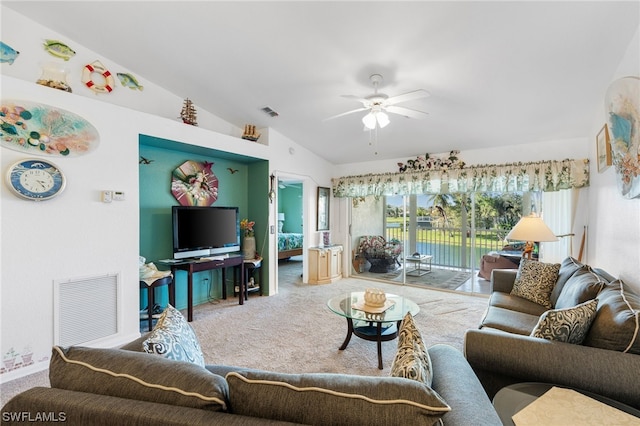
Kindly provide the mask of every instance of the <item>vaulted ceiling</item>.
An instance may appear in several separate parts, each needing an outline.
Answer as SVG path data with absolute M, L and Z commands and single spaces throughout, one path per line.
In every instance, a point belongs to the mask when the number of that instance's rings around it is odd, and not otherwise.
M 598 108 L 603 108 L 603 95 L 640 24 L 640 3 L 636 1 L 541 2 L 429 1 L 396 2 L 374 1 L 286 1 L 110 2 L 4 1 L 7 6 L 131 70 L 138 78 L 158 85 L 241 128 L 248 123 L 270 127 L 335 164 L 406 157 L 422 154 L 584 137 L 589 137 Z M 368 76 L 375 73 L 383 75 L 380 91 L 390 96 L 424 88 L 431 96 L 400 104 L 429 114 L 423 121 L 389 113 L 390 125 L 375 132 L 362 131 L 364 111 L 325 121 L 328 117 L 361 107 L 359 102 L 341 95 L 369 96 L 374 90 Z M 272 118 L 260 109 L 269 106 L 280 115 Z

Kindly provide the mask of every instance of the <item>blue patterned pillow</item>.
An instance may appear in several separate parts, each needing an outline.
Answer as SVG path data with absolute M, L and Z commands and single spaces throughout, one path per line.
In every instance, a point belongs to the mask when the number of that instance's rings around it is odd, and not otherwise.
M 420 333 L 415 324 L 413 317 L 410 312 L 407 312 L 398 331 L 398 346 L 396 355 L 392 365 L 390 375 L 393 377 L 401 377 L 415 380 L 424 383 L 428 386 L 431 386 L 433 376 L 432 371 L 431 361 Z
M 147 339 L 143 343 L 144 352 L 160 355 L 168 359 L 190 362 L 205 367 L 204 359 L 201 348 L 196 335 L 193 330 L 179 310 L 168 304 L 167 307 L 162 314 L 154 328 Z
M 598 303 L 598 299 L 594 299 L 570 308 L 551 310 L 544 312 L 541 316 L 536 326 L 530 336 L 574 344 L 582 344 L 596 315 L 596 311 Z

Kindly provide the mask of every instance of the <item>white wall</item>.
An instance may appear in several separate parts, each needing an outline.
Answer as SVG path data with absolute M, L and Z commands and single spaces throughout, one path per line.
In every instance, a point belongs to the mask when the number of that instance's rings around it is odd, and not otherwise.
M 43 103 L 75 113 L 92 123 L 101 135 L 98 150 L 84 156 L 49 158 L 64 171 L 68 182 L 65 191 L 53 200 L 37 203 L 23 200 L 13 195 L 4 183 L 0 189 L 1 209 L 1 306 L 2 354 L 13 347 L 18 353 L 27 345 L 33 348 L 37 362 L 31 369 L 46 368 L 53 340 L 53 282 L 113 273 L 120 275 L 122 290 L 122 308 L 119 333 L 108 340 L 93 342 L 91 346 L 112 346 L 127 342 L 139 335 L 138 297 L 139 199 L 138 176 L 138 135 L 144 134 L 268 160 L 269 147 L 158 117 L 48 88 L 2 75 L 2 97 Z M 0 163 L 4 171 L 15 162 L 30 155 L 2 147 Z M 124 191 L 127 200 L 108 204 L 100 202 L 100 191 L 105 189 Z M 0 376 L 3 382 L 32 370 L 26 368 Z M 106 315 L 98 311 L 95 315 Z
M 309 150 L 301 146 L 282 134 L 271 128 L 267 130 L 269 134 L 270 164 L 270 172 L 274 174 L 276 185 L 279 177 L 291 178 L 301 181 L 303 185 L 303 238 L 305 242 L 303 250 L 303 258 L 307 258 L 308 246 L 318 246 L 319 233 L 316 231 L 317 225 L 316 195 L 318 186 L 331 187 L 331 178 L 332 164 L 325 160 L 318 157 Z M 330 222 L 332 237 L 340 238 L 340 223 L 335 219 L 337 215 L 332 208 L 332 215 Z M 270 224 L 277 227 L 277 201 L 271 204 L 270 215 Z M 277 290 L 277 268 L 273 266 L 270 270 L 269 281 L 274 284 L 270 290 Z M 274 234 L 270 233 L 269 238 L 269 244 L 274 253 L 278 250 Z M 303 282 L 308 282 L 308 262 L 303 262 Z
M 139 212 L 138 161 L 138 135 L 144 134 L 271 161 L 270 168 L 303 175 L 315 185 L 330 186 L 330 164 L 277 133 L 272 146 L 240 139 L 241 130 L 204 111 L 198 110 L 199 127 L 185 125 L 177 119 L 183 100 L 137 77 L 146 85 L 143 93 L 119 87 L 109 95 L 97 95 L 82 86 L 72 72 L 69 80 L 74 90 L 72 94 L 35 84 L 40 74 L 40 61 L 53 59 L 41 47 L 43 39 L 60 37 L 55 33 L 1 5 L 2 41 L 21 51 L 20 58 L 12 65 L 1 63 L 1 98 L 38 102 L 75 113 L 92 123 L 100 133 L 100 146 L 88 155 L 70 158 L 54 157 L 49 159 L 60 166 L 69 181 L 64 193 L 52 200 L 36 203 L 19 199 L 11 193 L 3 179 L 0 189 L 0 355 L 12 348 L 22 354 L 26 345 L 33 349 L 35 365 L 0 374 L 0 381 L 4 382 L 46 368 L 54 337 L 53 324 L 53 281 L 90 277 L 103 274 L 119 274 L 122 287 L 122 308 L 119 333 L 111 338 L 93 342 L 91 346 L 109 347 L 124 343 L 139 335 L 138 288 Z M 100 56 L 83 48 L 73 40 L 65 40 L 79 53 L 65 65 L 76 70 Z M 0 165 L 4 174 L 10 165 L 31 155 L 1 147 Z M 100 201 L 100 191 L 105 189 L 125 191 L 126 201 L 105 204 Z M 306 209 L 315 211 L 315 186 L 308 190 Z M 274 261 L 270 271 L 276 269 L 275 243 L 272 238 L 270 257 Z M 124 71 L 107 59 L 102 59 L 112 72 Z M 315 212 L 312 223 L 310 214 L 306 215 L 306 227 L 315 229 Z M 294 148 L 295 161 L 291 161 L 290 148 Z M 267 128 L 264 133 L 267 141 L 270 132 Z M 270 223 L 275 225 L 275 219 L 271 216 Z M 139 111 L 122 106 L 130 105 Z
M 590 264 L 596 265 L 618 276 L 631 286 L 640 290 L 640 199 L 626 199 L 621 196 L 617 186 L 617 178 L 614 167 L 610 167 L 602 173 L 598 173 L 595 164 L 596 153 L 595 136 L 607 121 L 604 100 L 606 88 L 602 90 L 602 104 L 597 108 L 593 126 L 590 133 L 593 137 L 589 140 L 590 157 L 593 162 L 592 166 L 589 209 L 588 250 L 588 260 Z M 611 78 L 612 82 L 622 77 L 633 76 L 640 77 L 640 32 L 636 32 L 615 74 Z

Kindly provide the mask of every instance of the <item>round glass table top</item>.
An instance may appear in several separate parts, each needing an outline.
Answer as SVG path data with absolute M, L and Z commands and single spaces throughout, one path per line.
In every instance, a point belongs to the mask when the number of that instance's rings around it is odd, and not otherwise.
M 364 291 L 347 293 L 332 298 L 326 303 L 331 311 L 341 316 L 355 320 L 382 322 L 388 322 L 401 321 L 407 312 L 411 312 L 414 317 L 420 310 L 419 306 L 414 302 L 404 297 L 393 294 L 386 294 L 386 298 L 390 305 L 384 312 L 368 312 L 362 309 L 368 309 L 364 306 Z M 356 306 L 361 308 L 357 310 Z

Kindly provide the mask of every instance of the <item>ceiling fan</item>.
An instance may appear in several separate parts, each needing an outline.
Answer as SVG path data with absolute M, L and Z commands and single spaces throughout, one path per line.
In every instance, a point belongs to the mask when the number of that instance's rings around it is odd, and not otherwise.
M 378 93 L 378 87 L 384 78 L 379 74 L 373 74 L 369 77 L 374 87 L 374 93 L 364 98 L 353 95 L 342 95 L 342 97 L 356 100 L 362 103 L 363 107 L 342 113 L 328 118 L 323 121 L 325 121 L 362 111 L 369 111 L 362 119 L 364 126 L 364 130 L 373 130 L 378 126 L 384 129 L 390 122 L 387 112 L 404 116 L 408 118 L 424 119 L 428 113 L 405 107 L 397 106 L 396 104 L 429 96 L 429 93 L 425 90 L 421 89 L 390 97 L 383 93 Z

